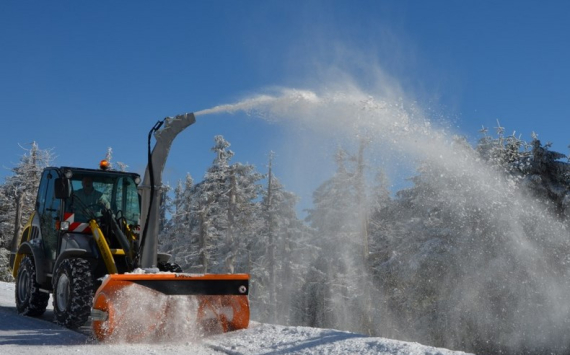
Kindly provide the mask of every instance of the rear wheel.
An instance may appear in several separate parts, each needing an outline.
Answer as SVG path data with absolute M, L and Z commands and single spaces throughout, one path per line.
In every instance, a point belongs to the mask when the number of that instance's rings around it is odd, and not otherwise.
M 93 291 L 94 285 L 89 263 L 87 260 L 79 258 L 71 258 L 65 260 L 60 263 L 55 272 L 53 279 L 53 301 L 55 321 L 59 324 L 71 329 L 76 329 L 83 325 L 87 322 L 91 311 Z
M 15 286 L 15 296 L 18 313 L 28 316 L 36 317 L 40 316 L 45 312 L 49 299 L 49 293 L 41 292 L 39 285 L 36 281 L 36 267 L 31 257 L 25 256 L 21 262 L 17 274 Z

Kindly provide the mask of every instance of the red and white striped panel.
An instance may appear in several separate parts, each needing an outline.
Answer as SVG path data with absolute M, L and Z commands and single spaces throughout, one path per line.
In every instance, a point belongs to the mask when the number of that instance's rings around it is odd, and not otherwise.
M 64 217 L 65 221 L 69 222 L 70 225 L 68 230 L 69 232 L 82 233 L 91 233 L 91 230 L 88 223 L 79 222 L 75 222 L 74 219 L 74 213 L 64 213 Z

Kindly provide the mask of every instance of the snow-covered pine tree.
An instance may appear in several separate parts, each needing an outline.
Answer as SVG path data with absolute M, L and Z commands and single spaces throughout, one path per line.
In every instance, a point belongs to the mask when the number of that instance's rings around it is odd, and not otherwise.
M 392 203 L 391 194 L 389 187 L 389 183 L 385 173 L 379 168 L 374 177 L 374 184 L 370 188 L 369 192 L 368 211 L 368 226 L 367 230 L 368 246 L 368 254 L 365 266 L 366 271 L 363 275 L 362 282 L 363 288 L 362 303 L 364 304 L 362 316 L 362 331 L 366 332 L 370 335 L 377 335 L 389 336 L 385 330 L 390 326 L 380 327 L 376 324 L 387 324 L 390 322 L 385 300 L 382 297 L 380 286 L 381 282 L 376 279 L 377 275 L 376 270 L 378 266 L 379 260 L 386 260 L 386 255 L 390 253 L 390 238 L 394 235 L 390 229 L 391 224 L 389 211 Z
M 556 152 L 550 150 L 551 144 L 542 145 L 537 136 L 533 134 L 533 139 L 530 144 L 531 148 L 530 155 L 525 161 L 521 163 L 524 176 L 524 185 L 531 190 L 534 195 L 545 201 L 551 211 L 563 219 L 570 217 L 570 164 L 560 160 L 566 158 L 564 154 Z
M 263 187 L 259 182 L 263 179 L 263 175 L 256 171 L 255 167 L 249 164 L 233 163 L 230 168 L 228 219 L 229 225 L 228 231 L 227 246 L 229 247 L 228 254 L 226 261 L 227 270 L 231 272 L 235 270 L 249 271 L 251 267 L 249 258 L 252 241 L 257 238 L 257 233 L 261 224 L 260 216 L 261 212 L 261 206 L 259 200 Z
M 167 238 L 169 231 L 172 228 L 171 223 L 171 215 L 173 208 L 172 203 L 173 205 L 172 199 L 169 193 L 172 189 L 169 184 L 164 184 L 161 188 L 161 196 L 159 210 L 159 240 Z
M 387 210 L 391 201 L 391 193 L 389 189 L 389 183 L 386 175 L 383 171 L 379 169 L 374 178 L 374 186 L 372 186 L 370 195 L 369 210 L 368 214 L 370 216 L 368 228 L 370 235 L 386 235 L 388 232 L 384 230 Z M 384 248 L 374 243 L 378 241 L 370 239 L 370 253 L 373 257 L 376 253 Z
M 272 323 L 289 324 L 293 316 L 291 307 L 296 291 L 302 286 L 301 282 L 303 275 L 304 264 L 311 259 L 311 249 L 308 243 L 308 228 L 298 219 L 295 208 L 299 198 L 294 194 L 285 190 L 283 186 L 272 171 L 274 155 L 271 151 L 269 161 L 267 179 L 267 185 L 263 192 L 260 216 L 262 224 L 249 248 L 252 265 L 251 271 L 253 288 L 251 297 L 256 319 Z
M 451 348 L 458 348 L 479 353 L 530 351 L 545 353 L 545 349 L 559 349 L 565 338 L 560 336 L 549 337 L 560 325 L 553 325 L 553 319 L 545 319 L 547 312 L 563 312 L 547 290 L 565 290 L 569 272 L 565 256 L 570 254 L 568 234 L 562 226 L 563 213 L 550 213 L 567 192 L 567 163 L 561 162 L 562 155 L 551 152 L 534 138 L 531 145 L 514 136 L 503 137 L 503 127 L 498 127 L 498 138 L 484 137 L 474 151 L 463 139 L 456 139 L 442 155 L 446 159 L 421 165 L 416 176 L 411 179 L 413 186 L 398 192 L 395 199 L 381 213 L 372 215 L 371 225 L 384 225 L 383 230 L 371 228 L 373 244 L 382 240 L 382 248 L 373 253 L 373 267 L 384 294 L 383 300 L 391 311 L 379 325 L 383 335 Z
M 504 137 L 504 129 L 498 122 L 497 133 L 497 137 L 494 138 L 487 134 L 487 129 L 483 128 L 480 132 L 482 132 L 483 136 L 476 145 L 475 150 L 482 159 L 490 166 L 507 174 L 513 181 L 520 180 L 524 170 L 528 168 L 530 154 L 529 149 L 530 145 L 520 138 L 516 136 L 514 131 L 510 136 Z
M 22 229 L 33 210 L 40 178 L 42 170 L 50 164 L 53 159 L 53 154 L 51 150 L 44 150 L 40 149 L 36 142 L 32 142 L 30 149 L 25 149 L 27 152 L 21 157 L 19 162 L 12 170 L 12 175 L 6 178 L 5 182 L 0 188 L 0 194 L 5 201 L 7 201 L 9 208 L 3 216 L 4 220 L 0 225 L 1 229 L 0 234 L 4 244 L 11 249 L 15 248 L 19 243 Z
M 207 273 L 223 272 L 225 264 L 225 257 L 220 251 L 221 245 L 224 241 L 224 233 L 227 228 L 227 211 L 229 196 L 228 198 L 229 162 L 234 154 L 229 148 L 230 144 L 221 136 L 214 137 L 215 144 L 212 150 L 216 155 L 212 165 L 207 171 L 202 182 L 195 185 L 193 189 L 193 198 L 196 202 L 196 215 L 198 230 L 197 236 L 199 248 L 197 264 L 202 266 L 202 272 Z
M 9 265 L 9 260 L 12 238 L 14 217 L 12 212 L 12 202 L 4 195 L 4 191 L 0 187 L 0 261 L 0 281 L 11 282 L 13 279 Z
M 359 206 L 367 200 L 359 191 L 366 191 L 361 172 L 362 159 L 355 159 L 358 163 L 354 171 L 349 171 L 345 165 L 349 158 L 345 150 L 339 149 L 335 157 L 337 170 L 333 177 L 321 184 L 313 194 L 314 208 L 308 211 L 307 221 L 316 232 L 315 246 L 319 248 L 319 256 L 307 275 L 303 293 L 306 294 L 308 305 L 307 309 L 314 314 L 307 314 L 307 322 L 313 326 L 338 328 L 362 331 L 362 306 L 351 302 L 359 297 L 361 292 L 361 278 L 365 272 L 364 261 L 367 240 L 363 212 L 367 208 Z
M 108 147 L 106 154 L 104 159 L 109 163 L 109 169 L 113 169 L 116 163 L 117 167 L 116 170 L 120 171 L 125 172 L 127 171 L 128 165 L 122 162 L 118 162 L 114 163 L 112 162 L 113 156 L 113 151 L 112 147 Z
M 3 184 L 0 188 L 0 248 L 10 249 L 14 231 L 14 218 L 15 218 L 13 206 L 13 201 L 6 196 Z
M 191 205 L 185 207 L 192 216 L 190 231 L 192 238 L 192 242 L 196 241 L 197 247 L 196 252 L 192 251 L 183 255 L 177 253 L 177 258 L 185 257 L 189 264 L 202 267 L 200 272 L 245 272 L 249 269 L 248 253 L 247 248 L 257 229 L 256 219 L 259 213 L 259 205 L 258 200 L 262 186 L 257 183 L 263 176 L 256 172 L 254 166 L 237 163 L 230 165 L 230 161 L 234 154 L 229 148 L 230 144 L 221 136 L 215 136 L 215 146 L 211 149 L 216 155 L 212 165 L 205 174 L 203 181 L 193 186 L 190 193 Z
M 10 251 L 4 247 L 0 247 L 0 281 L 7 282 L 11 282 L 13 281 L 13 277 L 11 271 L 9 267 L 9 259 Z
M 173 207 L 173 211 L 170 222 L 171 227 L 162 242 L 165 249 L 172 254 L 173 261 L 181 266 L 183 270 L 190 272 L 199 272 L 203 269 L 197 264 L 199 247 L 197 243 L 195 232 L 196 232 L 195 222 L 196 216 L 193 195 L 192 195 L 194 184 L 193 179 L 190 174 L 187 174 L 184 183 L 179 181 L 174 191 L 174 197 L 172 203 Z

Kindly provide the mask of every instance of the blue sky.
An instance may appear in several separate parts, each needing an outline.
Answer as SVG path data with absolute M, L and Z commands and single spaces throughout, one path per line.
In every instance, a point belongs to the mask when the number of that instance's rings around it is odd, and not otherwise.
M 53 164 L 96 167 L 110 146 L 114 151 L 114 160 L 127 163 L 131 170 L 143 173 L 147 133 L 158 119 L 230 103 L 273 87 L 311 88 L 322 85 L 324 67 L 336 66 L 351 74 L 361 86 L 373 85 L 364 65 L 350 65 L 354 57 L 365 58 L 396 80 L 405 92 L 436 119 L 443 119 L 475 143 L 482 125 L 493 129 L 499 120 L 509 134 L 515 131 L 528 141 L 533 130 L 543 142 L 551 141 L 555 150 L 568 155 L 570 115 L 570 66 L 570 2 L 562 1 L 274 1 L 0 1 L 0 100 L 2 167 L 0 177 L 5 177 L 31 142 L 36 140 L 41 148 L 52 148 L 57 158 Z M 253 163 L 263 172 L 269 150 L 277 151 L 276 172 L 286 187 L 298 193 L 296 183 L 288 178 L 292 168 L 278 159 L 287 155 L 287 127 L 238 114 L 206 117 L 180 135 L 172 149 L 165 178 L 173 185 L 189 171 L 198 181 L 214 158 L 210 150 L 216 133 L 226 136 L 236 154 L 234 161 Z M 330 172 L 307 172 L 315 181 L 301 193 L 306 205 L 309 191 Z

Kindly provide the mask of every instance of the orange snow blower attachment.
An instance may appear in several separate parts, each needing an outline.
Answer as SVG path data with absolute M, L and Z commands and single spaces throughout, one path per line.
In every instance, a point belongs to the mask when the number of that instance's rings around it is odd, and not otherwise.
M 116 274 L 107 276 L 95 294 L 92 315 L 92 328 L 97 339 L 102 340 L 134 342 L 143 340 L 166 339 L 180 335 L 193 335 L 225 332 L 247 328 L 249 323 L 248 283 L 250 277 L 245 274 L 211 274 L 199 275 L 179 273 L 160 273 L 156 274 Z
M 96 337 L 101 340 L 137 341 L 181 335 L 225 332 L 240 329 L 247 328 L 249 321 L 249 305 L 248 300 L 249 274 L 205 274 L 201 275 L 166 272 L 157 272 L 158 258 L 158 242 L 160 215 L 159 209 L 162 193 L 162 174 L 171 144 L 177 134 L 196 121 L 194 115 L 190 113 L 159 121 L 149 132 L 148 156 L 149 160 L 142 185 L 138 187 L 141 195 L 141 233 L 138 251 L 131 261 L 136 267 L 123 272 L 114 267 L 112 252 L 103 252 L 107 247 L 101 243 L 100 248 L 106 262 L 108 274 L 94 296 L 91 317 L 93 330 Z M 94 220 L 92 227 L 96 241 L 104 239 Z M 156 143 L 151 151 L 151 137 L 154 133 Z

